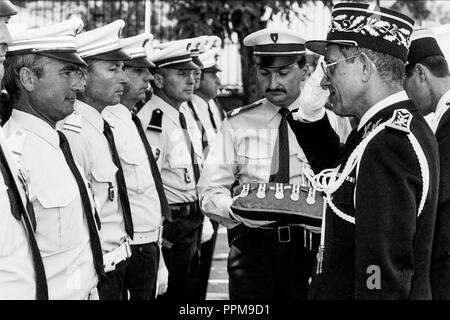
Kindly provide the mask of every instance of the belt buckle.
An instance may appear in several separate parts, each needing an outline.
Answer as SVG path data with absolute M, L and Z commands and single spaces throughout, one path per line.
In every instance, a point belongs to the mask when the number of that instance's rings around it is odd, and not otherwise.
M 288 226 L 284 226 L 282 227 L 278 227 L 278 241 L 281 243 L 289 243 L 291 240 L 291 236 L 290 227 Z

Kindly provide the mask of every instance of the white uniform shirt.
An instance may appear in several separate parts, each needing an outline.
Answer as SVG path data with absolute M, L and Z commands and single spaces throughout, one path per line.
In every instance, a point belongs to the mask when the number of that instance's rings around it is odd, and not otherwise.
M 206 132 L 208 144 L 210 145 L 213 143 L 217 133 L 212 124 L 208 107 L 208 103 L 204 99 L 199 96 L 194 94 L 192 100 L 193 103 L 198 115 L 200 120 L 204 127 Z M 213 116 L 218 131 L 223 123 L 222 118 L 220 115 L 220 110 L 215 103 L 214 100 L 210 100 L 209 105 L 213 114 Z
M 35 273 L 32 252 L 29 243 L 26 228 L 24 222 L 18 220 L 12 215 L 10 202 L 7 191 L 7 187 L 3 178 L 3 174 L 0 173 L 0 300 L 32 300 L 36 299 L 36 290 Z M 18 172 L 11 153 L 7 144 L 6 138 L 0 128 L 0 143 L 10 168 L 13 176 L 17 176 Z M 24 190 L 18 179 L 15 179 L 17 186 L 22 197 L 25 198 Z M 23 200 L 24 206 L 26 205 L 26 200 Z
M 123 214 L 118 195 L 118 189 L 116 177 L 117 168 L 113 162 L 108 142 L 103 133 L 104 124 L 103 119 L 100 113 L 92 107 L 76 99 L 74 107 L 76 111 L 58 124 L 68 139 L 74 158 L 82 167 L 87 179 L 90 183 L 91 189 L 96 201 L 97 210 L 100 216 L 101 224 L 100 236 L 103 252 L 104 254 L 113 250 L 121 245 L 121 241 L 126 235 Z M 110 190 L 113 190 L 113 199 L 109 198 Z
M 108 107 L 101 113 L 105 120 L 112 126 L 117 149 L 120 156 L 126 182 L 130 204 L 135 234 L 140 233 L 153 231 L 159 228 L 162 219 L 160 202 L 151 170 L 149 160 L 145 149 L 136 126 L 132 119 L 132 114 L 123 104 Z
M 179 119 L 179 111 L 154 94 L 152 98 L 141 110 L 138 115 L 144 128 L 147 128 L 153 113 L 156 109 L 160 109 L 163 113 L 162 120 L 162 133 L 146 129 L 146 135 L 151 145 L 153 150 L 158 156 L 157 162 L 161 170 L 162 180 L 169 204 L 177 204 L 197 201 L 197 194 L 190 152 L 186 142 L 184 133 L 181 127 Z M 201 137 L 201 133 L 192 117 L 192 113 L 182 107 L 183 112 L 185 116 L 189 133 L 193 142 L 194 148 L 195 158 L 201 169 L 202 162 L 202 152 L 201 141 L 194 137 Z
M 202 209 L 208 216 L 212 217 L 228 227 L 234 227 L 237 223 L 229 219 L 229 212 L 232 201 L 231 187 L 237 179 L 239 184 L 248 183 L 268 183 L 270 175 L 276 173 L 272 166 L 273 155 L 277 142 L 281 117 L 279 113 L 280 108 L 272 104 L 266 100 L 263 104 L 226 119 L 221 128 L 206 160 L 198 186 Z M 302 184 L 302 174 L 305 165 L 309 167 L 306 156 L 300 147 L 294 134 L 289 126 L 290 182 L 292 184 Z M 298 99 L 288 108 L 292 110 L 298 108 Z
M 80 193 L 75 179 L 59 146 L 59 137 L 57 132 L 44 121 L 32 115 L 17 110 L 13 110 L 10 120 L 5 124 L 4 129 L 17 164 L 24 172 L 29 182 L 29 198 L 33 205 L 36 216 L 36 238 L 43 260 L 47 278 L 50 299 L 65 300 L 73 299 L 77 300 L 86 299 L 91 291 L 97 285 L 97 276 L 94 267 L 87 222 L 84 215 Z

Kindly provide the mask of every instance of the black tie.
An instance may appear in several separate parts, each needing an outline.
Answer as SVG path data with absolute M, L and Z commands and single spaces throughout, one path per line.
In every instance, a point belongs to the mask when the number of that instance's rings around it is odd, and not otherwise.
M 81 174 L 76 165 L 68 142 L 66 136 L 62 132 L 58 131 L 58 134 L 60 138 L 60 147 L 63 153 L 67 163 L 75 179 L 78 186 L 82 202 L 83 210 L 87 221 L 90 239 L 90 243 L 94 262 L 94 266 L 99 276 L 104 275 L 104 268 L 101 244 L 94 216 L 97 221 L 97 225 L 100 226 L 100 220 L 97 212 L 93 213 L 87 189 Z
M 153 178 L 155 182 L 156 189 L 159 197 L 161 207 L 162 215 L 166 219 L 170 222 L 172 222 L 170 207 L 165 194 L 163 185 L 161 175 L 157 166 L 157 163 L 154 157 L 153 152 L 149 143 L 146 137 L 141 123 L 138 117 L 132 112 L 132 119 L 136 126 L 140 137 L 144 146 L 149 159 L 150 166 Z
M 22 220 L 22 216 L 27 230 L 33 261 L 35 271 L 36 283 L 36 300 L 48 300 L 48 289 L 45 271 L 42 259 L 34 234 L 34 230 L 29 217 L 21 199 L 19 191 L 7 162 L 6 158 L 1 147 L 0 148 L 0 167 L 5 183 L 8 188 L 8 195 L 11 205 L 11 212 L 16 219 Z M 32 206 L 27 206 L 28 210 L 32 210 L 32 214 L 34 217 L 34 211 Z
M 193 166 L 194 176 L 196 184 L 197 184 L 200 176 L 200 171 L 198 165 L 195 160 L 193 144 L 191 139 L 187 130 L 187 127 L 186 120 L 182 112 L 179 112 L 179 119 L 182 130 L 183 129 L 187 143 L 188 147 L 190 147 L 190 151 L 191 161 Z
M 113 133 L 109 124 L 107 121 L 104 121 L 104 134 L 108 141 L 109 146 L 112 154 L 112 158 L 114 163 L 118 169 L 116 175 L 118 186 L 118 192 L 122 207 L 124 217 L 125 227 L 127 234 L 132 240 L 133 238 L 134 231 L 129 201 L 126 184 L 120 160 L 115 144 Z
M 219 102 L 217 98 L 214 98 L 213 100 L 215 103 L 220 112 L 221 120 L 223 121 L 225 119 L 226 115 L 226 113 L 223 108 Z
M 287 117 L 290 112 L 288 108 L 281 108 L 279 111 L 282 117 L 279 128 L 279 152 L 278 171 L 276 175 L 270 177 L 271 182 L 285 183 L 289 183 L 289 147 L 288 130 L 288 126 Z
M 202 135 L 202 150 L 205 151 L 208 146 L 208 143 L 205 129 L 202 123 L 201 122 L 199 117 L 192 102 L 191 101 L 187 101 L 188 105 L 192 112 L 195 120 L 197 123 Z
M 209 115 L 212 126 L 217 133 L 217 127 L 216 123 L 214 119 L 213 113 L 211 109 L 211 107 L 209 103 L 210 102 L 207 102 Z

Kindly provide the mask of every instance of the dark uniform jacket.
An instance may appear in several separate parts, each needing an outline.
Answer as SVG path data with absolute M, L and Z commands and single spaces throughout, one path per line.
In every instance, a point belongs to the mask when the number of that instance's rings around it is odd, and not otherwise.
M 333 168 L 342 163 L 341 171 L 350 155 L 367 133 L 377 125 L 390 119 L 396 109 L 407 109 L 412 115 L 410 130 L 417 139 L 427 159 L 429 170 L 429 189 L 424 208 L 418 217 L 418 209 L 422 194 L 423 182 L 418 159 L 405 132 L 390 128 L 385 128 L 370 141 L 366 148 L 360 163 L 358 177 L 354 168 L 349 177 L 332 195 L 332 201 L 338 209 L 355 219 L 354 223 L 348 222 L 337 215 L 328 207 L 326 212 L 325 247 L 322 272 L 318 275 L 315 268 L 309 295 L 310 299 L 431 299 L 431 292 L 429 275 L 432 243 L 437 201 L 439 169 L 438 149 L 435 137 L 422 116 L 411 101 L 402 101 L 389 106 L 376 113 L 361 130 L 352 132 L 343 148 L 339 146 L 339 140 L 332 131 L 326 118 L 314 123 L 289 122 L 315 173 L 325 168 Z
M 440 165 L 440 179 L 439 198 L 437 212 L 431 266 L 431 282 L 433 295 L 433 299 L 450 299 L 450 109 L 448 109 L 442 117 L 436 132 L 436 137 L 439 145 Z

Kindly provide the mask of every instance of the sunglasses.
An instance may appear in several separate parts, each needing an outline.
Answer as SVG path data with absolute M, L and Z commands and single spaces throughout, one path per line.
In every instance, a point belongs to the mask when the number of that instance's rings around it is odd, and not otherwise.
M 330 74 L 329 67 L 336 65 L 339 63 L 355 58 L 359 56 L 364 53 L 360 53 L 360 54 L 355 55 L 344 59 L 333 62 L 327 64 L 323 61 L 321 62 L 321 66 L 323 70 L 325 75 L 329 78 L 330 78 Z M 374 69 L 377 70 L 377 69 L 374 63 L 366 56 L 366 57 L 369 61 Z

